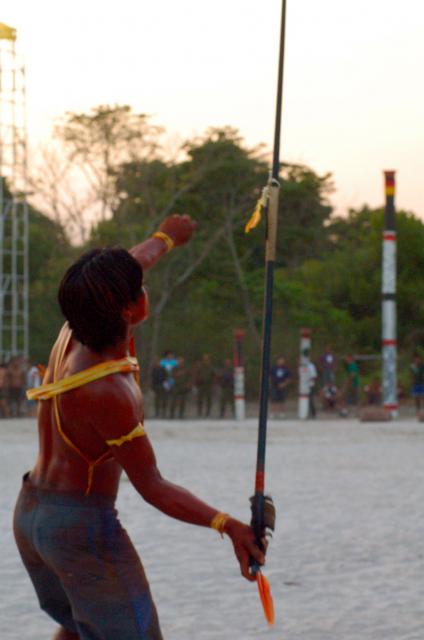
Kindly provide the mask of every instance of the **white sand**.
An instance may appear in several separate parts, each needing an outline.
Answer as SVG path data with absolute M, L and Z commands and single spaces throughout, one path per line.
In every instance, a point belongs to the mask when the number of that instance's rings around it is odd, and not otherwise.
M 123 521 L 141 554 L 151 584 L 166 640 L 239 640 L 268 638 L 291 640 L 424 640 L 424 425 L 411 420 L 389 424 L 366 424 L 348 419 L 344 421 L 298 423 L 294 421 L 270 422 L 267 487 L 274 497 L 278 510 L 277 530 L 270 547 L 267 571 L 274 595 L 277 620 L 274 629 L 267 629 L 260 610 L 255 587 L 241 578 L 228 540 L 222 541 L 216 533 L 172 521 L 145 504 L 125 479 L 118 504 Z M 151 422 L 148 428 L 164 475 L 191 488 L 212 504 L 248 520 L 248 498 L 252 491 L 256 441 L 256 420 L 239 425 L 233 422 Z M 48 640 L 55 626 L 38 608 L 34 592 L 20 562 L 11 533 L 11 516 L 22 473 L 33 464 L 36 446 L 35 424 L 32 420 L 0 421 L 1 524 L 0 595 L 0 640 Z

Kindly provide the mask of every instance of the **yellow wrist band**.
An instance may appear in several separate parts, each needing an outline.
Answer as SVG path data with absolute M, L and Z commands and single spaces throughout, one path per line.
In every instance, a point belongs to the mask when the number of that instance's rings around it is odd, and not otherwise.
M 220 533 L 221 537 L 223 537 L 225 525 L 227 521 L 230 516 L 226 513 L 225 513 L 220 512 L 215 515 L 211 521 L 210 526 L 213 530 L 214 529 Z
M 160 239 L 166 244 L 168 252 L 172 250 L 174 246 L 174 242 L 170 236 L 165 233 L 161 231 L 156 231 L 158 232 L 153 233 L 152 237 Z

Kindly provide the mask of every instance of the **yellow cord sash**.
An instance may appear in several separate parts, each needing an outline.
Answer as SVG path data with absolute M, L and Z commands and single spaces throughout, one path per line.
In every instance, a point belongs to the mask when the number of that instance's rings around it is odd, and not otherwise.
M 137 359 L 133 357 L 126 357 L 121 359 L 106 361 L 77 373 L 61 379 L 55 382 L 44 384 L 39 387 L 28 390 L 26 395 L 29 400 L 47 400 L 53 397 L 115 373 L 138 372 L 139 368 Z

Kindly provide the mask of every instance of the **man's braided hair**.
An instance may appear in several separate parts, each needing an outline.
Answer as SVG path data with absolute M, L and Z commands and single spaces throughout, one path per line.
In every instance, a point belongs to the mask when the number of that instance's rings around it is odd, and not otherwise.
M 125 249 L 117 247 L 91 249 L 83 254 L 66 272 L 60 284 L 58 298 L 61 309 L 77 340 L 95 352 L 99 352 L 125 338 L 127 326 L 122 314 L 123 310 L 137 301 L 142 292 L 143 274 L 141 266 Z

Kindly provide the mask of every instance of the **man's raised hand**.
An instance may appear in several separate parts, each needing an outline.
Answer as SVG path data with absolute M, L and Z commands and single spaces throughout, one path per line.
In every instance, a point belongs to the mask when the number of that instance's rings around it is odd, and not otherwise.
M 174 214 L 169 216 L 163 221 L 159 227 L 159 231 L 165 234 L 171 238 L 175 246 L 181 246 L 188 242 L 194 233 L 196 226 L 196 222 L 188 215 L 182 215 Z

